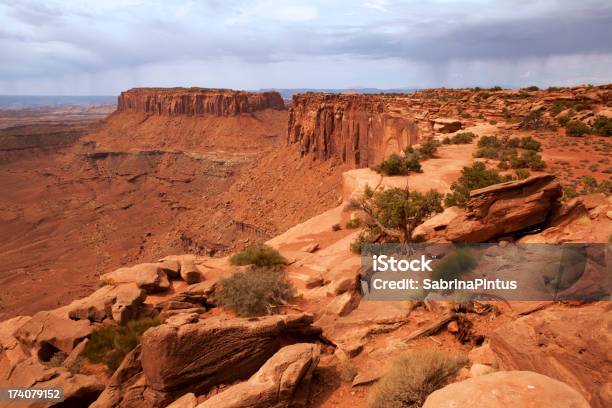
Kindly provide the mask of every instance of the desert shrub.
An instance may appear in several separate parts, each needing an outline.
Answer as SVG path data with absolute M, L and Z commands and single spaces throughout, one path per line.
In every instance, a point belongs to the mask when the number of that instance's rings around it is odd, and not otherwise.
M 528 150 L 520 155 L 516 155 L 510 158 L 509 163 L 510 167 L 514 169 L 519 169 L 530 168 L 535 171 L 539 171 L 544 169 L 546 167 L 546 163 L 543 161 L 541 156 L 532 150 Z
M 456 279 L 473 270 L 477 265 L 477 260 L 469 249 L 458 249 L 445 257 L 442 261 L 433 268 L 432 277 L 433 280 L 443 280 L 450 281 Z
M 462 132 L 455 135 L 450 138 L 450 143 L 455 144 L 468 144 L 472 142 L 476 137 L 476 135 L 472 132 Z
M 508 181 L 508 178 L 504 178 L 494 169 L 487 169 L 484 163 L 480 162 L 476 162 L 469 166 L 463 167 L 461 175 L 458 180 L 452 183 L 451 188 L 451 193 L 448 193 L 445 199 L 445 204 L 447 207 L 456 205 L 459 206 L 465 206 L 469 198 L 470 191 L 506 181 Z
M 586 175 L 581 177 L 580 181 L 583 187 L 580 194 L 586 194 L 601 193 L 607 195 L 612 195 L 612 180 L 603 180 L 599 183 L 594 177 Z
M 233 265 L 255 265 L 259 267 L 277 267 L 285 263 L 286 261 L 276 249 L 262 243 L 257 243 L 248 247 L 242 251 L 235 254 L 230 257 L 230 263 Z
M 423 405 L 428 395 L 447 384 L 452 378 L 467 361 L 465 357 L 449 357 L 436 350 L 414 350 L 401 355 L 393 361 L 387 373 L 373 386 L 368 398 L 367 408 L 417 408 Z
M 499 154 L 499 150 L 497 148 L 491 147 L 481 147 L 483 148 L 479 148 L 475 153 L 474 156 L 478 158 L 482 158 L 497 159 Z
M 539 151 L 541 147 L 541 143 L 530 136 L 528 136 L 520 139 L 516 138 L 512 140 L 518 140 L 519 146 L 513 146 L 515 147 L 519 147 L 523 149 L 535 151 Z
M 232 310 L 239 316 L 256 316 L 274 313 L 278 306 L 294 296 L 294 289 L 287 280 L 283 270 L 262 267 L 249 270 L 235 272 L 233 275 L 220 281 L 221 290 L 215 296 L 217 302 L 222 306 Z
M 498 167 L 501 170 L 508 170 L 510 167 L 507 160 L 503 160 L 499 162 Z
M 509 138 L 507 139 L 505 144 L 506 146 L 507 147 L 511 149 L 515 149 L 521 146 L 521 139 L 517 137 L 513 137 L 515 138 Z
M 564 200 L 568 200 L 576 197 L 579 195 L 575 188 L 569 187 L 564 187 L 563 190 L 563 198 Z
M 339 223 L 335 223 L 337 224 L 332 225 L 332 231 L 337 231 L 341 230 L 341 225 Z
M 567 124 L 570 120 L 571 119 L 569 115 L 562 115 L 557 118 L 557 122 L 562 126 L 566 126 Z
M 571 136 L 580 137 L 585 135 L 586 134 L 590 133 L 590 128 L 585 123 L 578 121 L 568 121 L 565 127 L 567 135 Z
M 348 229 L 353 229 L 361 227 L 362 223 L 362 221 L 360 218 L 356 217 L 355 218 L 349 219 L 346 223 L 345 227 Z
M 530 176 L 530 172 L 526 169 L 517 169 L 515 172 L 517 179 L 521 180 L 524 179 L 528 178 Z
M 538 110 L 529 113 L 523 117 L 520 124 L 520 128 L 528 130 L 535 130 L 543 128 L 545 126 L 545 122 L 542 116 L 542 112 Z
M 496 136 L 482 136 L 478 141 L 477 147 L 478 146 L 479 148 L 490 147 L 497 148 L 501 147 L 501 140 Z
M 550 85 L 547 89 L 548 92 L 552 92 L 559 91 L 562 89 L 561 87 L 551 86 Z
M 538 91 L 539 89 L 539 87 L 534 85 L 533 86 L 529 86 L 525 88 L 522 88 L 522 90 L 527 91 Z
M 442 211 L 441 202 L 442 198 L 441 194 L 436 191 L 432 190 L 424 194 L 414 191 L 407 192 L 406 190 L 395 188 L 391 188 L 378 193 L 374 197 L 373 205 L 371 208 L 372 214 L 384 227 L 392 229 L 403 230 L 409 224 L 419 225 L 429 215 Z M 410 236 L 410 230 L 407 235 Z
M 392 154 L 380 164 L 374 168 L 374 170 L 387 176 L 404 175 L 408 174 L 411 172 L 420 172 L 422 171 L 418 155 L 414 153 L 409 153 L 403 157 L 397 154 Z
M 424 159 L 432 158 L 436 155 L 439 144 L 439 143 L 432 138 L 429 138 L 423 142 L 420 147 L 419 152 L 420 156 Z
M 597 115 L 595 119 L 593 126 L 593 130 L 595 134 L 605 136 L 612 136 L 612 119 L 601 115 Z
M 447 145 L 451 144 L 451 140 L 450 137 L 447 136 L 443 138 L 442 143 L 442 144 Z
M 161 319 L 143 319 L 131 321 L 124 325 L 117 326 L 113 325 L 105 326 L 93 332 L 90 339 L 86 345 L 82 355 L 90 361 L 94 363 L 102 363 L 108 366 L 110 370 L 114 372 L 122 362 L 126 354 L 135 348 L 140 342 L 140 338 L 145 331 L 162 323 Z

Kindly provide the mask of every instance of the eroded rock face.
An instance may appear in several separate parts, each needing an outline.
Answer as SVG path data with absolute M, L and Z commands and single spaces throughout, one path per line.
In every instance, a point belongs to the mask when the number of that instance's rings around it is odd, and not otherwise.
M 44 311 L 36 314 L 18 329 L 14 333 L 15 338 L 24 344 L 30 347 L 37 348 L 40 354 L 52 353 L 56 351 L 60 351 L 69 354 L 80 340 L 90 335 L 93 329 L 89 321 L 85 320 L 75 321 L 56 316 L 50 312 Z M 43 360 L 46 358 L 41 356 Z
M 128 283 L 115 286 L 110 285 L 102 287 L 88 297 L 73 302 L 67 307 L 69 319 L 78 320 L 85 319 L 96 322 L 102 322 L 105 318 L 110 318 L 121 324 L 137 317 L 139 313 L 146 296 L 145 291 L 141 289 L 134 283 Z
M 188 88 L 135 88 L 121 93 L 118 99 L 117 112 L 138 112 L 173 116 L 180 115 L 190 115 L 233 116 L 265 109 L 285 109 L 283 99 L 278 92 L 264 92 L 260 93 L 236 91 L 224 89 Z
M 378 163 L 391 154 L 400 152 L 404 147 L 417 143 L 425 133 L 431 133 L 431 123 L 405 110 L 409 108 L 409 101 L 405 99 L 398 99 L 385 96 L 365 95 L 301 94 L 293 97 L 288 126 L 288 144 L 298 144 L 302 155 L 310 154 L 319 160 L 333 159 L 358 167 L 370 166 Z
M 159 263 L 144 263 L 129 267 L 124 267 L 100 276 L 100 280 L 105 284 L 112 285 L 116 285 L 126 283 L 134 283 L 140 288 L 144 290 L 148 293 L 163 291 L 169 288 L 170 284 L 163 264 Z
M 540 373 L 564 382 L 578 391 L 595 407 L 610 406 L 611 400 L 607 399 L 605 390 L 610 382 L 609 374 L 612 370 L 612 353 L 610 349 L 612 342 L 612 334 L 609 329 L 612 324 L 612 310 L 608 302 L 600 302 L 595 304 L 577 308 L 548 308 L 508 323 L 496 330 L 490 338 L 490 347 L 496 355 L 502 369 L 528 370 Z
M 164 392 L 187 389 L 194 391 L 202 391 L 218 384 L 228 383 L 251 375 L 286 342 L 291 342 L 291 338 L 301 338 L 320 332 L 311 326 L 313 318 L 307 314 L 279 315 L 250 319 L 213 318 L 177 327 L 166 324 L 147 330 L 142 338 L 142 366 L 148 385 L 153 389 Z
M 237 408 L 260 407 L 288 407 L 305 406 L 306 400 L 301 396 L 307 396 L 309 385 L 313 372 L 317 365 L 320 353 L 319 346 L 314 344 L 301 343 L 288 346 L 281 349 L 264 364 L 248 381 L 232 386 L 196 407 L 201 408 Z
M 422 408 L 470 408 L 542 407 L 569 408 L 588 408 L 589 404 L 578 392 L 566 384 L 537 373 L 526 371 L 509 371 L 494 373 L 480 376 L 463 381 L 451 384 L 430 394 Z
M 554 175 L 536 175 L 523 180 L 497 184 L 485 188 L 472 191 L 467 205 L 465 209 L 454 207 L 447 208 L 444 212 L 433 217 L 415 229 L 413 236 L 422 236 L 429 242 L 444 241 L 471 243 L 487 242 L 492 239 L 509 235 L 545 223 L 553 212 L 558 206 L 558 200 L 562 194 L 562 189 Z

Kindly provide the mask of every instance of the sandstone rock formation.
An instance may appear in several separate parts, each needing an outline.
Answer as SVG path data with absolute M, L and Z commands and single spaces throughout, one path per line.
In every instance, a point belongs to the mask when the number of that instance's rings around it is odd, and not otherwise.
M 248 381 L 235 385 L 212 397 L 197 407 L 200 408 L 238 408 L 261 407 L 289 407 L 306 406 L 304 400 L 300 400 L 300 394 L 307 396 L 310 381 L 319 359 L 319 346 L 312 344 L 303 343 L 287 346 L 281 349 L 264 364 Z
M 118 285 L 108 285 L 99 289 L 91 295 L 73 302 L 65 308 L 68 312 L 69 318 L 73 320 L 89 320 L 93 322 L 102 322 L 104 319 L 109 318 L 121 324 L 125 323 L 129 320 L 135 319 L 139 314 L 146 296 L 145 290 L 139 288 L 136 283 L 127 283 Z
M 392 153 L 399 153 L 405 146 L 417 143 L 425 133 L 431 132 L 431 124 L 414 114 L 402 112 L 406 108 L 402 102 L 391 97 L 367 95 L 302 94 L 294 96 L 290 110 L 288 128 L 288 144 L 298 144 L 302 155 L 310 154 L 319 160 L 333 159 L 357 167 L 364 167 L 377 164 Z
M 554 175 L 537 175 L 526 179 L 498 184 L 472 191 L 469 200 L 465 209 L 454 207 L 447 208 L 444 212 L 433 217 L 415 229 L 413 236 L 420 236 L 429 242 L 444 241 L 467 243 L 487 242 L 492 239 L 510 235 L 546 223 L 553 211 L 559 206 L 558 200 L 561 196 L 561 188 Z
M 527 371 L 509 371 L 489 374 L 451 384 L 430 394 L 422 408 L 471 408 L 542 407 L 571 408 L 589 408 L 588 402 L 575 390 L 566 384 L 552 379 L 543 375 Z
M 168 289 L 170 285 L 165 269 L 164 265 L 159 263 L 144 263 L 129 267 L 124 267 L 105 274 L 100 277 L 101 282 L 108 285 L 113 285 L 125 283 L 134 283 L 140 288 L 149 293 L 161 291 Z
M 268 92 L 256 93 L 221 89 L 192 88 L 136 88 L 122 92 L 118 98 L 117 111 L 122 112 L 138 112 L 165 115 L 196 115 L 233 116 L 265 109 L 284 109 L 284 102 L 278 92 Z
M 610 329 L 612 322 L 612 310 L 608 302 L 601 302 L 586 306 L 566 309 L 558 308 L 548 308 L 508 323 L 495 331 L 492 336 L 490 346 L 500 362 L 500 368 L 508 370 L 528 370 L 537 372 L 566 383 L 581 393 L 593 407 L 604 407 L 611 401 L 604 395 L 611 382 L 610 375 L 612 371 L 612 357 L 609 346 L 612 340 Z
M 212 318 L 196 323 L 179 326 L 162 325 L 149 330 L 142 336 L 142 368 L 148 384 L 152 389 L 164 392 L 184 389 L 204 391 L 214 385 L 226 383 L 250 376 L 291 337 L 302 338 L 318 333 L 311 325 L 313 316 L 302 314 L 296 315 L 277 315 L 253 319 L 232 319 Z

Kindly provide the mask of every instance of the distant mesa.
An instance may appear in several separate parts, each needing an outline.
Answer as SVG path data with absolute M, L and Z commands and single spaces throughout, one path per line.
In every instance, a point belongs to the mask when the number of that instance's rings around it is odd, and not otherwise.
M 285 106 L 281 95 L 277 92 L 263 92 L 259 93 L 221 89 L 193 88 L 133 88 L 120 94 L 118 98 L 117 112 L 137 112 L 171 116 L 184 115 L 201 116 L 208 115 L 221 117 L 226 116 L 231 116 L 269 109 L 284 110 Z

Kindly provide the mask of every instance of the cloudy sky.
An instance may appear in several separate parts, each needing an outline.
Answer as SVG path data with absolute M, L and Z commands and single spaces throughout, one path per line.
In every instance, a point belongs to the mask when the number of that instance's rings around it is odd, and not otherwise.
M 175 0 L 82 0 L 74 1 L 0 0 L 0 94 L 113 95 L 132 86 L 188 86 L 225 87 L 241 89 L 284 88 L 426 87 L 560 85 L 612 82 L 612 1 L 608 0 L 312 0 Z

